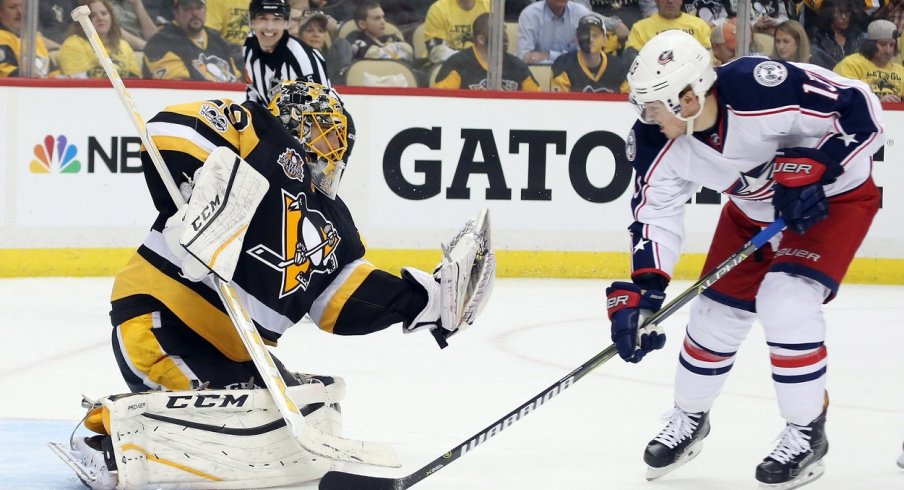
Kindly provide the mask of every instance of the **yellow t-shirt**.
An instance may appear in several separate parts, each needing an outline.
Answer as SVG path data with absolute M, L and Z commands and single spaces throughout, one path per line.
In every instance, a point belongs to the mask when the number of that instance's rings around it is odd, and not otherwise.
M 65 39 L 58 52 L 57 59 L 62 74 L 68 76 L 85 76 L 89 78 L 105 78 L 105 73 L 87 39 L 79 35 L 72 35 Z M 117 49 L 106 48 L 109 55 L 120 76 L 124 78 L 141 77 L 141 70 L 135 58 L 133 50 L 125 40 L 121 39 Z
M 248 0 L 218 0 L 207 3 L 205 25 L 218 32 L 225 40 L 231 44 L 242 46 L 246 37 L 250 34 L 249 5 Z
M 439 39 L 444 40 L 446 45 L 455 50 L 460 50 L 471 45 L 471 31 L 474 20 L 480 15 L 490 11 L 490 0 L 478 0 L 472 10 L 464 11 L 459 7 L 456 0 L 437 0 L 428 10 L 425 22 L 425 37 L 429 47 L 432 40 Z
M 10 31 L 4 29 L 0 29 L 0 77 L 20 76 L 19 69 L 21 50 L 21 41 L 19 37 Z M 35 53 L 35 67 L 34 76 L 37 78 L 46 78 L 50 73 L 51 63 L 48 51 L 46 47 L 42 36 L 39 33 L 36 38 Z
M 657 13 L 636 22 L 631 29 L 625 45 L 626 48 L 632 48 L 638 51 L 651 39 L 656 35 L 667 30 L 679 30 L 689 33 L 707 49 L 711 49 L 710 37 L 711 29 L 707 23 L 698 17 L 683 13 L 676 19 L 668 19 L 661 16 Z
M 878 96 L 893 94 L 904 98 L 904 65 L 892 62 L 885 67 L 879 67 L 859 53 L 855 53 L 844 58 L 832 70 L 845 77 L 863 81 L 869 85 L 874 93 Z

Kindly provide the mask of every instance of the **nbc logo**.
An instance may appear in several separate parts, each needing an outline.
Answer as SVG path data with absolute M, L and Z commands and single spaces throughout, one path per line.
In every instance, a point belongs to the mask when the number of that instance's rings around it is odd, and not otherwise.
M 55 141 L 53 135 L 46 135 L 44 139 L 43 145 L 35 145 L 34 150 L 35 159 L 30 162 L 29 169 L 32 173 L 44 174 L 49 173 L 76 173 L 80 171 L 81 167 L 81 162 L 76 159 L 78 150 L 75 145 L 69 144 L 65 135 L 58 136 Z

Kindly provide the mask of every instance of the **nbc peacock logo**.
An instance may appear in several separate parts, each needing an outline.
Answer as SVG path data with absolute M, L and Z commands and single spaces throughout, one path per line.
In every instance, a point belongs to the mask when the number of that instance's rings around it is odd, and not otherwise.
M 53 173 L 61 173 L 65 174 L 78 173 L 81 168 L 81 162 L 76 158 L 78 150 L 74 144 L 69 144 L 65 135 L 60 135 L 55 138 L 51 135 L 46 135 L 42 144 L 35 145 L 34 150 L 35 159 L 30 162 L 29 168 L 32 173 L 42 174 Z

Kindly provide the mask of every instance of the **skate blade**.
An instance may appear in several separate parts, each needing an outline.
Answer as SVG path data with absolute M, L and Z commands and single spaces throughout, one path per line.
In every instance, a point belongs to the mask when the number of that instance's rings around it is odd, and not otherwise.
M 694 443 L 690 444 L 676 461 L 670 465 L 660 468 L 648 467 L 646 474 L 646 481 L 652 481 L 661 477 L 671 472 L 697 457 L 702 450 L 703 440 L 701 440 Z
M 78 454 L 63 445 L 59 443 L 49 442 L 48 446 L 65 464 L 71 468 L 82 483 L 86 486 L 93 489 L 116 489 L 117 481 L 111 473 L 100 475 L 86 467 L 80 459 Z
M 798 488 L 808 484 L 821 477 L 824 473 L 825 469 L 823 461 L 820 460 L 806 468 L 804 472 L 796 478 L 787 482 L 775 484 L 760 483 L 760 489 L 779 490 L 790 490 Z
M 903 469 L 904 469 L 904 453 L 902 453 L 897 460 L 897 466 Z

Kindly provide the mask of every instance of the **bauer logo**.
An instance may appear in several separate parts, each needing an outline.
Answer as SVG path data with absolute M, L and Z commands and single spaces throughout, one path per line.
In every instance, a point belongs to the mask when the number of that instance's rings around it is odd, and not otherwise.
M 52 135 L 46 135 L 42 144 L 35 145 L 34 150 L 34 158 L 29 165 L 29 170 L 33 173 L 41 174 L 56 173 L 70 174 L 79 172 L 81 168 L 81 163 L 77 158 L 78 149 L 75 145 L 70 143 L 65 135 L 61 135 L 56 137 Z

